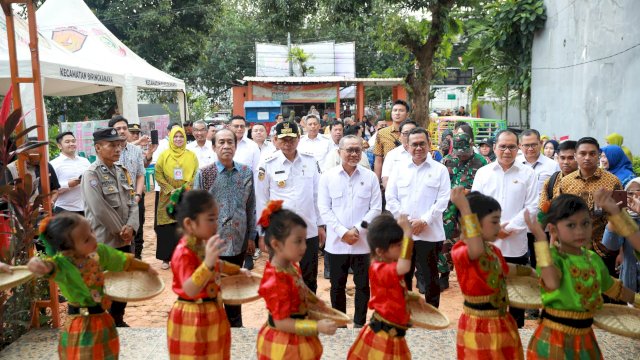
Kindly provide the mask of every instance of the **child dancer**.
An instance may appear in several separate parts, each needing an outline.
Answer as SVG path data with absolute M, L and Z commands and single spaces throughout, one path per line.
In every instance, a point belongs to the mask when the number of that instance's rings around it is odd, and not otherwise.
M 371 298 L 367 307 L 375 310 L 369 323 L 362 328 L 355 342 L 351 347 L 348 354 L 348 359 L 410 359 L 411 355 L 404 336 L 410 324 L 410 315 L 407 305 L 408 299 L 424 303 L 424 299 L 416 294 L 408 292 L 403 276 L 410 270 L 413 245 L 411 237 L 411 226 L 406 215 L 401 215 L 397 223 L 393 217 L 386 215 L 380 215 L 369 224 L 367 238 L 374 259 L 369 268 L 369 275 L 371 291 Z
M 320 333 L 332 335 L 336 330 L 336 323 L 330 320 L 306 320 L 308 308 L 324 309 L 326 305 L 316 297 L 305 285 L 297 262 L 301 261 L 306 249 L 306 223 L 300 216 L 291 211 L 282 209 L 282 200 L 269 201 L 258 222 L 265 231 L 265 242 L 270 252 L 271 258 L 266 264 L 259 290 L 260 296 L 264 298 L 269 313 L 268 322 L 260 330 L 257 342 L 257 351 L 258 359 L 320 359 L 323 349 L 317 335 Z
M 119 354 L 119 340 L 113 318 L 104 310 L 110 308 L 110 301 L 103 293 L 104 271 L 122 271 L 145 270 L 155 274 L 155 270 L 151 269 L 148 264 L 135 259 L 132 254 L 125 254 L 106 245 L 97 243 L 95 235 L 86 219 L 75 213 L 65 212 L 50 218 L 45 218 L 40 224 L 40 239 L 45 246 L 47 257 L 43 259 L 35 257 L 28 262 L 28 270 L 39 276 L 46 275 L 52 277 L 58 285 L 61 292 L 69 302 L 67 319 L 59 341 L 58 351 L 60 359 L 117 359 Z
M 477 192 L 472 192 L 465 197 L 464 187 L 456 187 L 451 192 L 451 199 L 460 213 L 462 240 L 452 247 L 452 257 L 462 292 L 465 298 L 463 312 L 459 320 L 457 335 L 457 351 L 458 359 L 524 359 L 523 349 L 515 320 L 507 311 L 508 302 L 505 279 L 507 274 L 518 275 L 533 275 L 533 268 L 506 263 L 499 249 L 490 243 L 496 240 L 501 228 L 500 224 L 501 208 L 499 203 L 494 199 Z
M 230 325 L 221 301 L 219 282 L 221 273 L 233 275 L 241 272 L 250 277 L 250 272 L 235 265 L 219 260 L 219 254 L 223 250 L 222 241 L 217 234 L 218 208 L 211 194 L 203 190 L 186 191 L 184 186 L 174 192 L 167 208 L 168 215 L 174 217 L 184 233 L 175 250 L 171 259 L 171 266 L 173 273 L 173 291 L 178 295 L 178 299 L 174 304 L 169 315 L 167 331 L 168 348 L 171 359 L 229 359 L 231 343 Z
M 538 271 L 541 276 L 541 294 L 543 305 L 542 320 L 532 337 L 527 350 L 527 359 L 563 359 L 567 358 L 586 359 L 602 359 L 602 355 L 591 327 L 594 313 L 603 304 L 602 293 L 614 299 L 621 300 L 640 306 L 640 297 L 632 291 L 623 287 L 620 281 L 611 277 L 602 259 L 594 252 L 585 248 L 591 241 L 592 225 L 587 205 L 581 198 L 574 195 L 563 194 L 553 200 L 549 210 L 542 218 L 551 233 L 558 241 L 558 246 L 550 249 L 542 226 L 526 213 L 525 218 L 530 229 L 537 239 L 534 245 L 536 254 Z M 626 227 L 623 218 L 613 216 L 609 220 L 620 229 Z

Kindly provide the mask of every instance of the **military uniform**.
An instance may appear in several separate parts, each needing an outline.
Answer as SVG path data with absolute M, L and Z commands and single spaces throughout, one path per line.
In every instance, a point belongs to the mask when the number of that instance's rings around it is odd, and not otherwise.
M 318 226 L 323 224 L 320 218 L 317 203 L 317 197 L 320 174 L 320 168 L 312 153 L 303 153 L 298 151 L 294 161 L 289 161 L 282 152 L 278 150 L 263 160 L 258 168 L 258 180 L 256 184 L 256 208 L 259 213 L 264 209 L 268 201 L 277 199 L 284 200 L 283 207 L 292 211 L 301 216 L 307 226 L 307 249 L 303 258 L 300 262 L 305 282 L 310 289 L 315 292 L 317 288 L 318 254 L 319 249 L 318 234 Z M 277 125 L 276 136 L 281 136 L 279 131 L 293 130 L 289 134 L 297 133 L 297 126 L 289 122 L 284 122 Z
M 453 138 L 453 153 L 444 157 L 441 162 L 446 166 L 450 176 L 451 188 L 461 186 L 468 190 L 471 189 L 475 175 L 478 169 L 487 164 L 487 162 L 483 156 L 472 151 L 470 144 L 470 137 L 466 134 L 456 134 Z M 450 254 L 451 249 L 460 235 L 459 226 L 457 219 L 457 210 L 454 204 L 449 202 L 448 208 L 443 215 L 443 222 L 446 239 L 443 245 L 443 253 L 446 263 L 439 264 L 441 273 L 448 273 L 453 267 L 453 263 Z M 456 156 L 456 152 L 473 152 L 473 156 L 464 162 Z

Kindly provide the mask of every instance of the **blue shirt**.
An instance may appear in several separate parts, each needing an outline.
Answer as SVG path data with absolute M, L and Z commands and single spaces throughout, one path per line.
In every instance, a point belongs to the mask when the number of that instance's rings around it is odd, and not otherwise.
M 620 273 L 620 278 L 624 286 L 629 288 L 636 293 L 640 291 L 640 261 L 636 258 L 634 250 L 631 244 L 625 238 L 607 230 L 606 228 L 601 242 L 611 251 L 618 251 L 622 246 L 624 255 Z M 638 223 L 640 219 L 635 219 Z

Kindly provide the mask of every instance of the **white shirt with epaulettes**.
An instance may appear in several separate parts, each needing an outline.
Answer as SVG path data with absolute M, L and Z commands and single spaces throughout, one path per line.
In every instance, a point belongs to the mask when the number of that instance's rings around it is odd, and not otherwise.
M 323 225 L 317 205 L 318 189 L 320 174 L 320 169 L 313 155 L 298 151 L 293 161 L 289 161 L 282 152 L 278 150 L 263 160 L 258 167 L 258 178 L 256 182 L 256 208 L 259 213 L 263 210 L 269 200 L 283 200 L 283 207 L 296 213 L 303 218 L 307 226 L 307 239 L 318 235 L 317 226 Z

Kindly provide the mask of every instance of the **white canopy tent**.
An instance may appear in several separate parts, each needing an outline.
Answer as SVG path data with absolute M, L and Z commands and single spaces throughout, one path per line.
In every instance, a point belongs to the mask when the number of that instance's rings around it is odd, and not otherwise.
M 67 49 L 75 61 L 108 73 L 120 74 L 123 78 L 122 87 L 116 88 L 118 106 L 123 116 L 134 122 L 138 122 L 138 88 L 165 90 L 174 90 L 178 92 L 178 100 L 181 118 L 185 120 L 185 86 L 184 81 L 167 74 L 149 64 L 133 52 L 112 34 L 97 18 L 85 3 L 81 0 L 47 0 L 36 12 L 39 32 L 47 39 L 51 39 Z

